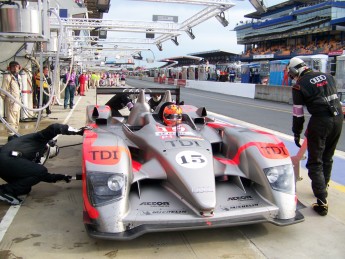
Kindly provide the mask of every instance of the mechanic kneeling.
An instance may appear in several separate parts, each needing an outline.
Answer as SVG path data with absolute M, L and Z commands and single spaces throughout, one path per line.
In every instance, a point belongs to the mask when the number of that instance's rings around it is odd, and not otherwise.
M 49 126 L 45 129 L 38 132 L 25 135 L 15 138 L 10 141 L 0 149 L 0 160 L 1 168 L 0 177 L 8 183 L 0 185 L 0 200 L 7 202 L 12 205 L 17 205 L 21 203 L 21 199 L 16 196 L 28 194 L 31 190 L 31 187 L 42 181 L 44 182 L 53 183 L 60 181 L 70 182 L 72 177 L 68 175 L 56 174 L 50 174 L 45 166 L 38 164 L 46 149 L 47 143 L 59 134 L 68 135 L 83 135 L 84 129 L 86 128 L 75 129 L 67 125 L 55 123 Z

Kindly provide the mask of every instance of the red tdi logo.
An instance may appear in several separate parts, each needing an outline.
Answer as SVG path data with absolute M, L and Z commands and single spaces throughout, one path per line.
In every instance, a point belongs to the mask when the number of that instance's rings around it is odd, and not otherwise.
M 85 160 L 91 163 L 97 164 L 108 165 L 112 165 L 116 164 L 120 161 L 123 154 L 123 153 L 128 154 L 128 150 L 126 148 L 122 147 L 118 147 L 104 146 L 106 147 L 98 146 L 93 146 L 88 150 L 84 150 L 84 156 Z
M 259 149 L 263 155 L 267 158 L 272 159 L 278 159 L 287 158 L 289 155 L 289 153 L 284 144 L 266 144 L 262 143 L 260 146 L 260 149 Z

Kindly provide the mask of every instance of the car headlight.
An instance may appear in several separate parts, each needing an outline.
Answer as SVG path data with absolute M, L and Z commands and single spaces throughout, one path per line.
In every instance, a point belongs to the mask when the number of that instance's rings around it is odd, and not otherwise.
M 293 168 L 291 164 L 287 165 L 283 165 L 274 167 L 266 168 L 265 167 L 264 172 L 272 188 L 275 190 L 283 192 L 290 194 L 294 194 L 294 173 Z
M 117 192 L 121 191 L 124 185 L 124 179 L 123 175 L 115 174 L 117 175 L 113 175 L 108 178 L 108 187 L 111 191 L 116 192 Z
M 125 188 L 126 177 L 122 174 L 117 173 L 95 172 L 87 172 L 87 181 L 89 198 L 91 202 L 94 206 L 104 205 L 114 201 L 122 198 L 124 193 Z

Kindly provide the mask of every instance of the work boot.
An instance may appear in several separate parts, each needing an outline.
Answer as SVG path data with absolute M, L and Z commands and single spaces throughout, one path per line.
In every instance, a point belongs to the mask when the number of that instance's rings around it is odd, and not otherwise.
M 325 198 L 325 202 L 324 202 L 319 199 L 317 199 L 317 203 L 313 203 L 312 206 L 312 207 L 318 214 L 322 216 L 326 216 L 328 212 L 328 203 L 326 199 Z

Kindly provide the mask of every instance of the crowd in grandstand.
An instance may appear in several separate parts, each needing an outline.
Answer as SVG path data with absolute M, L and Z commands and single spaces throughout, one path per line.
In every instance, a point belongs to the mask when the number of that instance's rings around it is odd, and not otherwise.
M 345 43 L 331 39 L 330 41 L 326 40 L 320 40 L 316 42 L 315 41 L 304 44 L 298 44 L 295 46 L 288 46 L 281 44 L 275 44 L 268 47 L 260 46 L 253 48 L 247 50 L 242 56 L 259 55 L 272 54 L 284 56 L 287 55 L 297 55 L 320 54 L 327 54 L 330 52 L 338 51 L 342 51 L 345 47 Z

